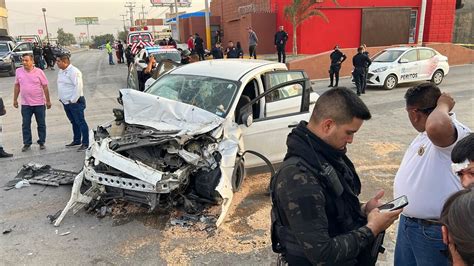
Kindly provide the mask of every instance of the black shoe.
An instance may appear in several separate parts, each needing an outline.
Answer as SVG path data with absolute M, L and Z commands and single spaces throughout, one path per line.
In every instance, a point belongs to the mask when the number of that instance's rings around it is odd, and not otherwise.
M 27 152 L 25 151 L 29 150 L 31 145 L 26 145 L 26 144 L 22 147 L 21 151 L 23 152 Z
M 6 152 L 5 152 L 3 148 L 0 148 L 0 158 L 6 158 L 14 156 L 12 155 L 14 154 L 10 154 Z
M 365 91 L 360 92 L 363 94 L 365 94 Z
M 89 147 L 86 145 L 82 144 L 77 150 L 79 152 L 84 151 Z
M 41 150 L 43 150 L 47 147 L 43 144 L 39 144 L 40 151 Z
M 338 86 L 337 82 L 334 87 L 338 87 Z
M 357 92 L 357 96 L 360 96 L 362 94 L 359 92 Z
M 71 143 L 64 145 L 67 147 L 71 147 L 81 145 L 81 143 L 79 143 L 71 142 Z
M 333 85 L 331 84 L 327 87 L 333 87 Z

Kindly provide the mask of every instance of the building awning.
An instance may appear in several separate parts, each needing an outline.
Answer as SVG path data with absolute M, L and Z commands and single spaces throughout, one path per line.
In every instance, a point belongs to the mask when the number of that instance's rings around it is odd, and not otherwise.
M 178 15 L 179 18 L 182 19 L 192 17 L 204 17 L 206 12 L 202 11 L 198 11 L 198 12 L 187 13 Z M 165 20 L 167 21 L 165 22 L 167 23 L 176 23 L 176 17 Z

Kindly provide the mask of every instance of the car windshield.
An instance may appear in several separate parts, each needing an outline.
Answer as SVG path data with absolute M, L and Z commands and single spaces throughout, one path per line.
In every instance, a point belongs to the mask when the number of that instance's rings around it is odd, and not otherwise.
M 198 107 L 221 117 L 225 117 L 231 104 L 238 87 L 238 84 L 234 81 L 202 76 L 186 75 L 177 75 L 169 74 L 163 76 L 149 87 L 145 92 L 172 100 L 192 105 Z
M 176 62 L 180 62 L 181 60 L 181 56 L 178 50 L 174 51 L 162 51 L 152 52 L 153 55 L 156 61 L 157 62 L 161 62 L 159 61 L 164 60 L 168 59 Z
M 396 60 L 404 51 L 402 50 L 385 50 L 383 51 L 374 57 L 373 62 L 392 62 Z
M 0 53 L 4 53 L 9 52 L 9 50 L 7 44 L 1 43 L 0 44 Z

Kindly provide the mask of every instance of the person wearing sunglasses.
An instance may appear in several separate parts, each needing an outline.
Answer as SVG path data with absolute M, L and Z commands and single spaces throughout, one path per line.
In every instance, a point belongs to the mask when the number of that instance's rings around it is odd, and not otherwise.
M 466 188 L 471 185 L 474 185 L 474 134 L 472 133 L 467 136 L 458 142 L 453 149 L 451 156 L 452 163 L 452 169 L 455 175 L 457 175 L 460 179 L 462 186 Z

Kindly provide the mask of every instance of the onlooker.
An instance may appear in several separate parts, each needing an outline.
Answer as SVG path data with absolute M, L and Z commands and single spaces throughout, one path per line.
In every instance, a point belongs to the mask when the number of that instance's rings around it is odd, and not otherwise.
M 362 80 L 362 92 L 365 93 L 365 89 L 367 88 L 367 80 L 369 68 L 370 64 L 367 64 L 365 68 L 364 77 Z M 363 49 L 363 54 L 369 58 L 370 60 L 369 53 L 367 50 L 367 46 L 364 44 L 362 45 Z
M 125 63 L 124 62 L 124 58 L 123 53 L 124 55 L 124 50 L 122 42 L 119 39 L 117 46 L 116 54 L 117 56 L 117 60 L 119 64 Z
M 171 46 L 172 46 L 176 49 L 177 48 L 177 44 L 176 42 L 172 37 L 171 35 L 168 41 L 168 45 Z
M 54 70 L 54 55 L 52 49 L 50 45 L 50 43 L 47 43 L 45 47 L 43 49 L 43 56 L 46 62 L 48 68 L 49 68 L 52 70 Z
M 35 42 L 32 49 L 35 66 L 41 69 L 42 70 L 44 69 L 43 60 L 42 61 L 43 54 L 42 49 L 37 42 Z
M 250 59 L 251 59 L 253 55 L 254 59 L 257 59 L 256 50 L 256 48 L 258 44 L 258 38 L 256 34 L 252 29 L 253 28 L 249 26 L 247 29 L 248 29 L 249 37 L 248 36 L 249 49 L 249 53 Z
M 220 43 L 222 42 L 221 33 L 218 29 L 217 31 L 216 29 L 214 37 L 214 42 L 215 44 Z
M 409 204 L 405 207 L 400 219 L 395 251 L 395 265 L 412 265 L 415 261 L 419 265 L 448 265 L 447 258 L 441 254 L 439 250 L 446 250 L 446 245 L 442 242 L 441 227 L 439 220 L 441 209 L 446 199 L 455 192 L 462 188 L 458 178 L 453 173 L 451 167 L 451 152 L 456 142 L 466 136 L 471 131 L 455 119 L 455 115 L 451 111 L 456 103 L 450 95 L 441 92 L 437 86 L 431 83 L 424 83 L 408 89 L 405 95 L 407 113 L 412 126 L 419 132 L 418 136 L 414 139 L 406 151 L 394 181 L 394 198 L 404 195 L 408 197 Z
M 194 40 L 193 35 L 190 35 L 187 42 L 188 50 L 192 53 L 194 53 Z
M 238 50 L 234 45 L 232 41 L 229 41 L 228 43 L 228 47 L 227 47 L 225 52 L 226 56 L 226 58 L 230 59 L 233 58 L 239 58 L 239 55 Z
M 440 219 L 442 226 L 442 231 L 443 241 L 448 247 L 449 254 L 451 258 L 453 266 L 467 266 L 474 265 L 474 186 L 468 188 L 457 192 L 449 197 L 443 207 Z
M 22 152 L 29 150 L 32 143 L 31 124 L 31 118 L 34 113 L 37 124 L 38 138 L 37 144 L 38 142 L 40 149 L 45 149 L 46 133 L 46 123 L 45 118 L 46 114 L 45 110 L 51 108 L 51 104 L 48 86 L 48 81 L 44 73 L 41 69 L 35 67 L 33 57 L 31 54 L 22 54 L 22 61 L 23 67 L 16 70 L 16 75 L 15 79 L 13 105 L 16 108 L 18 108 L 18 96 L 21 95 L 22 132 L 23 138 L 23 145 Z
M 244 54 L 240 41 L 237 41 L 236 46 L 238 55 L 238 59 L 239 58 L 243 59 L 244 58 Z
M 198 33 L 195 33 L 195 47 L 196 53 L 197 53 L 199 57 L 199 61 L 205 60 L 204 53 L 205 53 L 204 48 L 204 42 L 202 38 L 200 37 Z
M 69 147 L 81 145 L 77 151 L 84 151 L 89 145 L 89 129 L 84 116 L 84 111 L 86 107 L 86 101 L 83 92 L 82 72 L 70 63 L 70 59 L 68 55 L 60 55 L 56 61 L 59 68 L 58 79 L 57 77 L 58 95 L 60 101 L 63 105 L 66 114 L 72 125 L 73 133 L 73 141 L 65 146 Z
M 4 151 L 4 149 L 2 145 L 2 133 L 3 135 L 2 128 L 2 115 L 3 117 L 6 113 L 6 110 L 2 97 L 0 97 L 0 158 L 4 158 L 11 157 L 14 155 Z
M 277 50 L 278 58 L 278 62 L 286 63 L 286 54 L 285 49 L 286 43 L 288 39 L 288 35 L 284 30 L 284 26 L 280 26 L 279 29 L 279 31 L 275 34 L 274 43 L 275 47 Z
M 302 121 L 288 136 L 287 142 L 288 150 L 283 163 L 277 173 L 271 178 L 272 218 L 271 233 L 273 250 L 281 254 L 289 265 L 367 265 L 375 259 L 370 255 L 372 249 L 378 250 L 378 246 L 373 248 L 375 236 L 388 228 L 397 218 L 402 210 L 391 211 L 383 213 L 376 208 L 384 193 L 380 190 L 375 197 L 362 205 L 357 197 L 361 191 L 361 183 L 353 164 L 346 154 L 348 144 L 352 143 L 355 134 L 366 120 L 371 118 L 370 112 L 362 100 L 351 91 L 345 88 L 334 88 L 323 93 L 316 102 L 309 123 Z
M 128 68 L 133 61 L 133 55 L 131 49 L 131 44 L 129 44 L 125 50 L 125 57 L 127 61 L 127 66 Z
M 167 46 L 168 44 L 168 42 L 165 38 L 163 39 L 159 42 L 159 46 Z
M 109 41 L 108 39 L 105 47 L 108 54 L 109 60 L 109 65 L 114 65 L 112 51 L 112 47 L 110 43 L 110 39 Z
M 456 175 L 460 178 L 462 186 L 466 188 L 474 183 L 474 134 L 470 132 L 470 134 L 462 139 L 455 145 L 451 154 L 452 165 L 452 169 L 455 175 Z
M 364 94 L 365 94 L 364 82 L 366 69 L 371 64 L 371 60 L 365 55 L 363 53 L 364 49 L 362 45 L 357 49 L 358 53 L 352 58 L 354 68 L 353 73 L 353 75 L 357 90 L 357 95 Z
M 221 46 L 221 44 L 220 43 L 216 43 L 214 48 L 212 49 L 211 53 L 213 57 L 213 59 L 223 59 L 223 52 Z
M 340 51 L 338 45 L 334 46 L 334 50 L 330 55 L 330 56 L 331 63 L 329 71 L 330 77 L 330 85 L 327 87 L 333 87 L 333 83 L 335 87 L 339 86 L 338 85 L 339 79 L 339 72 L 341 68 L 341 64 L 346 60 L 347 56 Z M 334 78 L 335 75 L 335 85 L 333 82 Z

